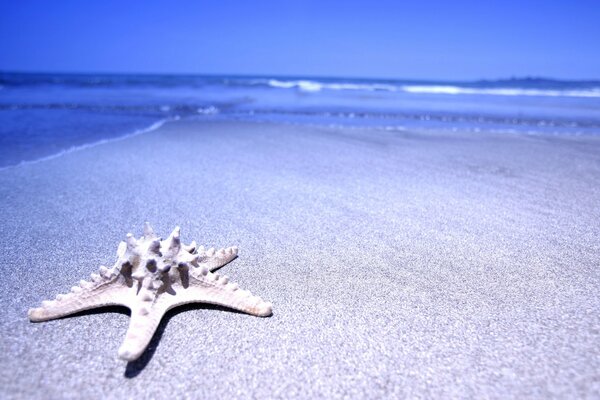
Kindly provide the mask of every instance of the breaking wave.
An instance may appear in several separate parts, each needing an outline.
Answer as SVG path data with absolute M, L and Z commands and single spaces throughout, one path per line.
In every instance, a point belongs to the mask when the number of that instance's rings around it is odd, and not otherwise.
M 322 82 L 307 80 L 299 80 L 285 81 L 272 79 L 267 82 L 269 86 L 277 88 L 296 88 L 302 91 L 315 92 L 325 89 L 334 90 L 355 90 L 378 91 L 389 91 L 393 92 L 398 91 L 399 87 L 397 86 L 385 84 L 349 83 L 339 82 L 341 83 Z
M 309 80 L 285 80 L 271 79 L 267 81 L 267 85 L 274 88 L 291 89 L 296 89 L 305 92 L 318 92 L 324 90 L 340 90 L 373 91 L 400 92 L 419 94 L 473 95 L 519 96 L 548 96 L 555 97 L 559 96 L 568 97 L 589 97 L 600 98 L 600 87 L 596 87 L 581 89 L 550 89 L 528 88 L 502 87 L 481 87 L 446 85 L 398 85 L 379 83 L 324 82 Z
M 558 96 L 573 97 L 600 97 L 600 88 L 595 88 L 576 90 L 563 90 L 541 89 L 507 88 L 478 88 L 454 86 L 415 85 L 406 85 L 401 87 L 403 91 L 411 93 L 440 94 L 447 94 L 452 95 L 463 94 L 486 95 L 515 96 L 550 96 L 554 97 Z

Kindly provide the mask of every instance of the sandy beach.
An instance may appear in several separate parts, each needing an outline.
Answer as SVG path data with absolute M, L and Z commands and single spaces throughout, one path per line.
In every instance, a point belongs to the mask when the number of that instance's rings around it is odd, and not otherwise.
M 486 133 L 394 131 L 254 122 L 182 121 L 168 123 L 156 131 L 66 154 L 50 160 L 0 170 L 2 267 L 0 341 L 0 399 L 37 398 L 394 398 L 599 398 L 600 394 L 600 137 L 552 137 Z M 203 305 L 181 307 L 169 313 L 141 360 L 128 364 L 116 358 L 129 321 L 126 309 L 111 308 L 44 323 L 29 323 L 27 309 L 64 292 L 101 266 L 113 264 L 118 243 L 130 232 L 139 235 L 146 220 L 165 238 L 176 225 L 181 227 L 183 241 L 218 247 L 238 245 L 240 256 L 221 270 L 241 285 L 274 304 L 273 317 L 259 318 Z

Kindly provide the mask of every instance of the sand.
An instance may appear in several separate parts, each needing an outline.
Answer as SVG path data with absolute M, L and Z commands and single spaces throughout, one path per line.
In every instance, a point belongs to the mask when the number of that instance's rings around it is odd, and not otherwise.
M 404 132 L 357 128 L 325 128 L 273 123 L 179 121 L 145 134 L 67 154 L 51 160 L 0 171 L 1 244 L 0 398 L 329 398 L 465 398 L 592 398 L 600 395 L 600 139 L 592 137 L 565 138 L 456 132 Z M 125 309 L 109 309 L 45 323 L 29 323 L 26 309 L 67 290 L 102 265 L 113 265 L 117 243 L 129 232 L 139 235 L 147 219 L 163 237 L 180 224 L 184 241 L 196 240 L 207 246 L 239 245 L 240 257 L 221 270 L 241 285 L 274 304 L 274 316 L 262 319 L 200 305 L 172 310 L 141 360 L 128 365 L 116 357 L 129 321 Z

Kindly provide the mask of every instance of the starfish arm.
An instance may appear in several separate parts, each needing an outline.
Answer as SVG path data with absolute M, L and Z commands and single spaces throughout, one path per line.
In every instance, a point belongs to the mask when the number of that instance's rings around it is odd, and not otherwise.
M 28 313 L 29 319 L 33 322 L 39 322 L 59 318 L 79 312 L 105 306 L 116 305 L 129 306 L 125 303 L 129 288 L 115 276 L 106 277 L 94 274 L 92 278 L 92 282 L 81 281 L 79 286 L 75 286 L 71 289 L 71 293 L 57 295 L 55 300 L 47 300 L 42 302 L 40 307 L 29 309 Z
M 185 285 L 174 287 L 169 285 L 167 289 L 164 287 L 157 292 L 151 292 L 149 288 L 143 287 L 132 304 L 130 324 L 124 341 L 119 350 L 119 357 L 124 360 L 133 361 L 140 357 L 150 342 L 158 327 L 162 318 L 167 311 L 180 305 L 198 302 L 220 305 L 258 316 L 268 316 L 272 314 L 272 305 L 257 296 L 253 296 L 249 291 L 240 290 L 237 284 L 229 282 L 227 277 L 221 277 L 216 273 L 210 273 L 205 265 L 201 267 L 192 267 Z
M 138 304 L 132 308 L 130 323 L 124 340 L 118 351 L 119 358 L 128 361 L 133 361 L 139 358 L 148 345 L 154 334 L 163 316 L 167 309 L 165 302 L 159 300 L 152 305 Z
M 265 317 L 272 315 L 272 304 L 257 296 L 252 295 L 249 291 L 239 289 L 239 286 L 235 283 L 230 283 L 227 277 L 220 277 L 219 274 L 208 272 L 206 269 L 200 268 L 190 274 L 190 282 L 187 288 L 179 290 L 176 296 L 171 297 L 171 303 L 169 308 L 184 304 L 197 302 L 218 305 L 244 312 L 252 315 Z
M 202 245 L 198 250 L 198 262 L 197 260 L 199 266 L 204 266 L 210 271 L 214 271 L 219 268 L 225 265 L 237 257 L 238 251 L 238 247 L 230 247 L 221 249 L 216 251 L 212 248 L 205 251 Z

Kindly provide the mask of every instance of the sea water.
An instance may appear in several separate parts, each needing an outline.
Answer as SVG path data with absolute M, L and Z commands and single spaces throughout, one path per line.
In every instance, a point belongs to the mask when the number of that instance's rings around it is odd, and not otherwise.
M 142 75 L 39 74 L 0 73 L 0 168 L 56 157 L 68 152 L 155 129 L 167 121 L 177 119 L 233 119 L 251 121 L 268 121 L 366 127 L 391 130 L 467 130 L 482 133 L 491 132 L 534 135 L 600 135 L 600 81 L 563 81 L 534 78 L 464 82 L 386 80 L 336 78 Z

